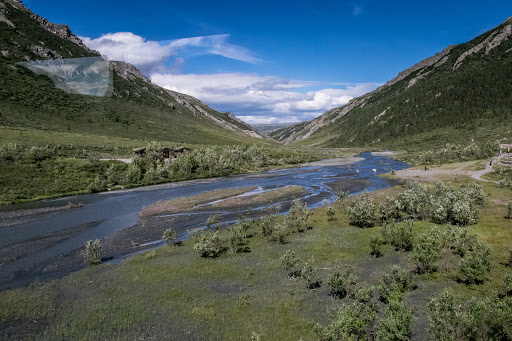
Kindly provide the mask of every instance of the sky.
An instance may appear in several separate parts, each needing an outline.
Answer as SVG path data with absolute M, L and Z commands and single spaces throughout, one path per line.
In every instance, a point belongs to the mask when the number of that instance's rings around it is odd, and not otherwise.
M 308 120 L 378 87 L 396 76 L 399 72 L 432 55 L 449 45 L 464 43 L 493 28 L 512 16 L 512 1 L 495 0 L 491 1 L 419 1 L 383 0 L 249 1 L 211 1 L 110 0 L 23 0 L 24 4 L 34 12 L 55 23 L 65 24 L 91 48 L 99 51 L 112 60 L 121 60 L 134 64 L 157 85 L 194 96 L 221 112 L 230 112 L 248 123 L 282 123 Z

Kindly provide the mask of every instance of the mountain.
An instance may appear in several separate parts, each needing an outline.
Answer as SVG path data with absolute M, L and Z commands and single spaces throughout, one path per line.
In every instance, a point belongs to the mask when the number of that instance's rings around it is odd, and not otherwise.
M 252 127 L 259 131 L 263 133 L 268 133 L 275 130 L 285 128 L 292 125 L 297 123 L 275 123 L 271 124 L 251 124 Z
M 270 136 L 279 141 L 329 147 L 399 147 L 408 149 L 423 145 L 438 146 L 451 142 L 465 142 L 478 139 L 494 139 L 506 137 L 511 138 L 512 100 L 512 17 L 497 27 L 464 44 L 449 46 L 442 51 L 402 72 L 398 76 L 372 92 L 351 100 L 348 104 L 331 110 L 311 121 L 301 123 L 272 132 Z
M 71 32 L 68 26 L 52 23 L 32 12 L 18 0 L 0 0 L 0 126 L 29 128 L 47 131 L 55 131 L 132 138 L 143 140 L 162 140 L 180 143 L 213 144 L 268 143 L 260 133 L 231 114 L 218 112 L 196 98 L 164 89 L 153 84 L 132 65 L 122 62 L 105 60 L 99 53 L 86 47 L 78 37 Z

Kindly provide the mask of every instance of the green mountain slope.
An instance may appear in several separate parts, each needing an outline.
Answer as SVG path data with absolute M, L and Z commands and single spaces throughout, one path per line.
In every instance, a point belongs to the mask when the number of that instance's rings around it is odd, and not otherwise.
M 19 127 L 50 131 L 55 131 L 130 138 L 145 140 L 160 140 L 191 144 L 212 144 L 267 143 L 256 130 L 227 113 L 217 112 L 195 98 L 166 90 L 153 84 L 132 65 L 121 62 L 111 62 L 113 73 L 113 92 L 111 97 L 97 97 L 68 93 L 56 88 L 49 77 L 37 74 L 18 64 L 18 62 L 86 57 L 99 57 L 98 52 L 89 50 L 65 25 L 53 24 L 31 12 L 20 1 L 10 0 L 0 0 L 0 126 Z
M 499 26 L 467 43 L 448 47 L 440 53 L 417 64 L 401 73 L 394 79 L 372 92 L 352 100 L 344 106 L 330 110 L 314 120 L 302 123 L 272 132 L 270 136 L 286 143 L 295 143 L 335 147 L 387 147 L 411 149 L 419 146 L 432 147 L 443 145 L 449 142 L 467 142 L 472 140 L 495 139 L 506 137 L 511 138 L 512 102 L 512 16 Z

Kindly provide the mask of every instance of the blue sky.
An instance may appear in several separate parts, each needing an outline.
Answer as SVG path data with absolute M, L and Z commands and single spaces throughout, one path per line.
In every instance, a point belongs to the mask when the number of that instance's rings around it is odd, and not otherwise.
M 85 43 L 113 59 L 122 59 L 135 64 L 158 85 L 195 96 L 219 111 L 229 111 L 251 123 L 285 122 L 310 119 L 372 89 L 392 78 L 401 71 L 441 50 L 448 45 L 463 43 L 500 24 L 512 14 L 512 1 L 379 1 L 375 0 L 347 1 L 164 1 L 32 0 L 23 0 L 24 4 L 34 12 L 53 22 L 69 25 L 74 33 L 83 38 Z

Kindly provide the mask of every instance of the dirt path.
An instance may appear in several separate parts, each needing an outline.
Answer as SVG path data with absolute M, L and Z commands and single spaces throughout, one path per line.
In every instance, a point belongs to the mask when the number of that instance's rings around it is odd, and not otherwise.
M 487 161 L 472 161 L 454 164 L 449 164 L 434 168 L 427 168 L 426 172 L 424 168 L 412 168 L 401 170 L 396 172 L 396 176 L 402 178 L 415 178 L 424 179 L 428 181 L 435 181 L 452 179 L 459 175 L 468 176 L 476 180 L 488 182 L 491 180 L 482 179 L 482 175 L 492 172 L 494 166 L 498 164 L 500 160 L 506 156 L 512 156 L 511 154 L 502 154 L 501 156 L 495 157 L 492 161 L 492 168 Z M 479 170 L 471 170 L 471 168 L 485 163 L 485 169 Z M 500 165 L 504 165 L 501 162 Z

